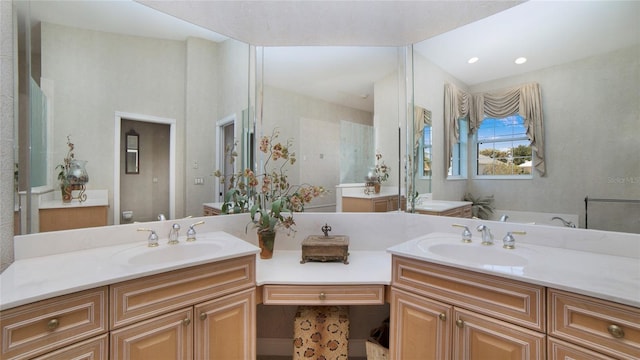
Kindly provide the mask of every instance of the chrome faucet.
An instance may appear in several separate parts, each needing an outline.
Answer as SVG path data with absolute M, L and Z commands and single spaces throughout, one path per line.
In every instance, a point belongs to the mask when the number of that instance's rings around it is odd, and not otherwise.
M 484 245 L 493 245 L 494 238 L 489 228 L 485 225 L 478 225 L 477 230 L 482 232 L 482 240 L 481 244 Z
M 513 234 L 520 235 L 526 235 L 526 231 L 509 231 L 511 232 L 507 232 L 506 236 L 503 239 L 503 248 L 508 249 L 514 249 L 516 240 L 513 236 Z
M 551 220 L 560 220 L 563 224 L 565 227 L 576 228 L 576 226 L 573 222 L 564 220 L 563 218 L 557 216 L 553 216 Z
M 149 236 L 148 237 L 148 247 L 156 247 L 159 245 L 158 242 L 158 237 L 154 230 L 146 228 L 138 228 L 137 231 L 146 231 L 150 232 Z
M 175 222 L 172 226 L 172 227 L 169 234 L 169 239 L 168 244 L 170 245 L 174 245 L 179 243 L 178 239 L 179 235 L 180 225 L 176 223 Z
M 196 233 L 194 227 L 198 225 L 204 224 L 204 221 L 200 221 L 190 225 L 188 230 L 187 231 L 187 237 L 186 241 L 189 242 L 197 241 L 196 240 Z
M 508 215 L 504 214 L 500 217 L 499 221 L 502 222 L 506 222 L 509 217 Z
M 471 243 L 472 241 L 472 234 L 467 226 L 458 224 L 452 224 L 453 227 L 457 227 L 462 228 L 464 229 L 462 233 L 462 242 L 467 243 Z

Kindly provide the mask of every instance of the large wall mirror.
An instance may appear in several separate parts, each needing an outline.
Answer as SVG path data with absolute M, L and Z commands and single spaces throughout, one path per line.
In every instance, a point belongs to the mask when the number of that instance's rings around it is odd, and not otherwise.
M 433 195 L 435 199 L 459 200 L 466 190 L 477 196 L 494 195 L 496 209 L 530 212 L 575 214 L 579 216 L 580 227 L 585 227 L 586 204 L 588 207 L 588 228 L 640 233 L 640 131 L 640 2 L 581 1 L 575 2 L 535 2 L 531 1 L 414 45 L 414 64 L 415 104 L 433 111 Z M 541 87 L 544 117 L 547 175 L 541 178 L 536 172 L 530 180 L 491 180 L 477 178 L 472 171 L 474 158 L 468 160 L 468 178 L 458 179 L 447 177 L 448 159 L 444 160 L 443 89 L 445 83 L 451 83 L 472 93 L 505 89 L 536 81 Z M 516 50 L 529 61 L 521 65 L 515 64 L 510 50 Z M 584 201 L 587 197 L 592 199 L 615 200 L 619 201 Z M 476 64 L 467 63 L 471 57 L 478 57 Z M 473 154 L 470 144 L 468 154 Z
M 404 169 L 400 169 L 398 159 L 402 156 L 400 130 L 404 131 L 406 114 L 399 111 L 398 103 L 404 103 L 404 82 L 400 81 L 405 75 L 405 49 L 401 47 L 354 47 L 302 46 L 298 47 L 262 47 L 258 49 L 259 65 L 263 75 L 260 92 L 262 96 L 260 118 L 257 124 L 257 132 L 262 135 L 270 135 L 276 129 L 282 140 L 294 139 L 298 162 L 297 171 L 289 176 L 291 183 L 319 185 L 330 191 L 329 195 L 314 200 L 307 209 L 313 211 L 336 211 L 340 205 L 340 185 L 363 184 L 368 171 L 376 163 L 376 154 L 381 154 L 385 163 L 392 169 L 388 181 L 383 184 L 396 194 L 403 191 Z
M 133 1 L 14 1 L 21 25 L 17 35 L 21 47 L 18 54 L 20 86 L 20 117 L 16 121 L 18 148 L 16 162 L 18 167 L 21 216 L 19 235 L 39 231 L 39 205 L 56 197 L 57 178 L 56 165 L 62 163 L 69 150 L 67 136 L 73 144 L 75 158 L 85 160 L 90 180 L 87 186 L 88 203 L 103 195 L 108 208 L 107 224 L 155 220 L 161 215 L 171 218 L 202 215 L 202 202 L 214 201 L 214 171 L 219 150 L 215 143 L 217 124 L 223 119 L 231 119 L 231 136 L 240 138 L 248 124 L 249 110 L 249 45 L 220 35 L 159 12 Z M 125 135 L 132 127 L 139 133 L 139 150 L 144 151 L 138 169 L 126 161 L 131 137 Z M 28 136 L 45 140 L 35 148 Z

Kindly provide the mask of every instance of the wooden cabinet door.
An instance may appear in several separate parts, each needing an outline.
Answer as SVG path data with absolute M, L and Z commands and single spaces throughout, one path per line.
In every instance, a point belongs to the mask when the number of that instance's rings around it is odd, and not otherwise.
M 191 359 L 193 355 L 193 308 L 180 310 L 125 327 L 111 332 L 111 360 L 137 360 L 160 359 Z
M 256 359 L 256 338 L 255 289 L 253 288 L 217 299 L 195 306 L 195 359 L 202 360 L 233 360 Z
M 390 343 L 390 358 L 397 360 L 441 360 L 450 358 L 452 319 L 452 306 L 424 298 L 392 287 L 391 292 L 391 319 L 390 328 L 396 330 L 391 332 Z
M 463 309 L 454 308 L 453 349 L 453 359 L 476 360 L 496 359 L 505 360 L 542 360 L 546 358 L 545 334 L 471 312 Z

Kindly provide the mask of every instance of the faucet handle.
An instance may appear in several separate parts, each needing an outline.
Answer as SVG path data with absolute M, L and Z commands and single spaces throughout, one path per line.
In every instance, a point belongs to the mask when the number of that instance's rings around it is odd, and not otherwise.
M 186 241 L 189 242 L 197 241 L 196 240 L 196 233 L 194 227 L 198 225 L 204 224 L 204 221 L 200 221 L 190 225 L 188 230 L 187 231 L 187 237 Z
M 503 248 L 508 249 L 514 249 L 515 247 L 515 239 L 512 234 L 521 235 L 526 235 L 526 231 L 509 231 L 511 232 L 507 232 L 507 233 L 503 239 Z
M 148 247 L 155 247 L 159 246 L 158 239 L 158 237 L 154 230 L 147 228 L 138 228 L 137 231 L 146 231 L 150 232 L 149 236 L 148 237 Z
M 472 234 L 468 227 L 464 225 L 458 224 L 452 224 L 453 227 L 465 228 L 464 229 L 462 233 L 462 242 L 467 243 L 471 243 L 472 241 Z

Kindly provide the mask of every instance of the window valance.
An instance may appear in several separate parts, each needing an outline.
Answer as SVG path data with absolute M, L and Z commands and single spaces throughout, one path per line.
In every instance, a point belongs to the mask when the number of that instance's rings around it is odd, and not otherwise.
M 452 149 L 455 143 L 459 142 L 458 119 L 466 116 L 469 120 L 469 130 L 472 135 L 479 127 L 484 117 L 503 118 L 517 113 L 524 118 L 528 138 L 531 142 L 531 146 L 534 151 L 533 162 L 535 168 L 543 177 L 546 173 L 544 145 L 544 127 L 540 88 L 538 83 L 530 83 L 498 92 L 470 94 L 463 90 L 459 89 L 452 84 L 445 84 L 444 103 L 446 155 L 446 170 L 448 171 L 449 163 L 451 159 Z

